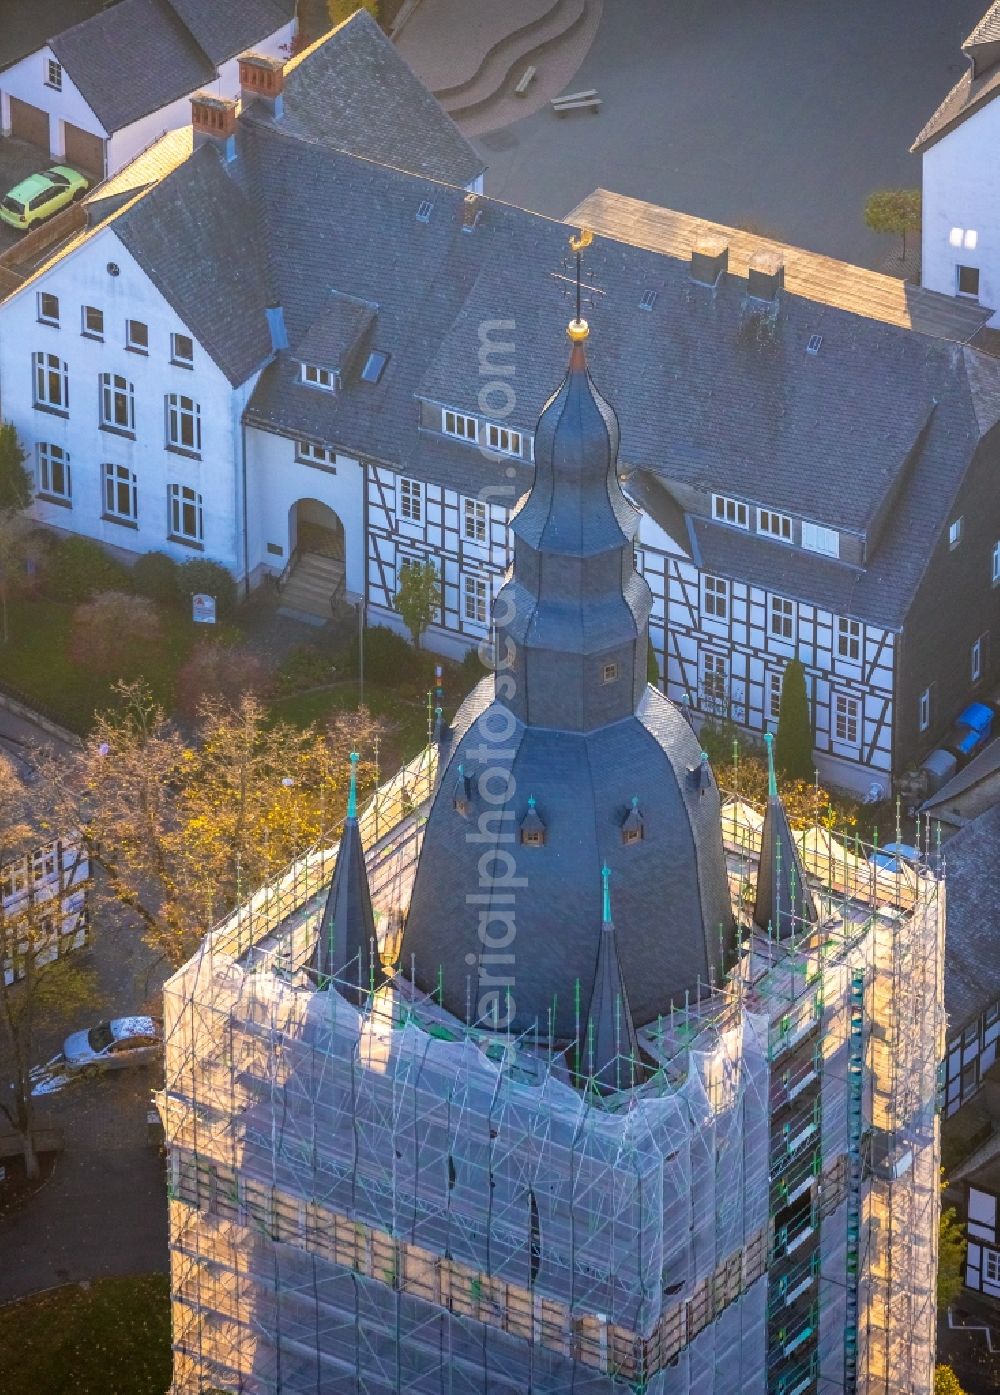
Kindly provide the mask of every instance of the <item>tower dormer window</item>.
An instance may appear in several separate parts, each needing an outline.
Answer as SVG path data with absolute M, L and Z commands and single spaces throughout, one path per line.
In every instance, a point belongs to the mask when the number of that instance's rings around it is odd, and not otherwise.
M 603 665 L 603 683 L 608 684 L 618 681 L 620 672 L 618 662 L 610 662 Z
M 538 847 L 544 845 L 546 841 L 546 826 L 537 811 L 536 801 L 533 795 L 528 798 L 528 807 L 520 826 L 520 841 L 522 845 Z
M 638 796 L 633 796 L 629 810 L 621 826 L 621 832 L 622 842 L 627 845 L 638 843 L 644 839 L 644 820 L 639 805 Z

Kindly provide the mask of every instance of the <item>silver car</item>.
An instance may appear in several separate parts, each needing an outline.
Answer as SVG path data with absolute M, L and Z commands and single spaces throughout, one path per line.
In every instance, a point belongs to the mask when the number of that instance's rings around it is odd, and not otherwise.
M 130 1016 L 100 1022 L 90 1029 L 71 1034 L 64 1043 L 63 1054 L 65 1070 L 72 1071 L 93 1067 L 115 1069 L 152 1062 L 162 1056 L 163 1042 L 162 1020 L 148 1016 Z

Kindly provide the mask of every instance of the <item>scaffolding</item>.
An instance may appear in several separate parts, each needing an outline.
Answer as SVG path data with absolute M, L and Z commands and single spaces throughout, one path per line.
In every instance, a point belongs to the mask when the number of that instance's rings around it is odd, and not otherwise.
M 166 1084 L 160 1100 L 169 1148 L 175 1395 L 210 1389 L 266 1395 L 408 1392 L 418 1395 L 577 1395 L 839 1391 L 916 1395 L 931 1391 L 938 1158 L 934 1098 L 940 1023 L 940 891 L 927 866 L 882 873 L 863 849 L 816 827 L 800 835 L 800 851 L 821 916 L 780 942 L 752 928 L 748 915 L 760 846 L 760 818 L 736 800 L 723 806 L 723 831 L 742 945 L 726 983 L 699 984 L 686 1003 L 638 1032 L 642 1060 L 618 1060 L 619 1089 L 603 1093 L 544 1024 L 516 1039 L 455 1018 L 399 974 L 360 1012 L 336 991 L 317 992 L 306 974 L 336 848 L 317 846 L 216 928 L 165 988 Z M 431 748 L 378 792 L 360 820 L 383 957 L 391 962 L 413 878 L 436 761 Z

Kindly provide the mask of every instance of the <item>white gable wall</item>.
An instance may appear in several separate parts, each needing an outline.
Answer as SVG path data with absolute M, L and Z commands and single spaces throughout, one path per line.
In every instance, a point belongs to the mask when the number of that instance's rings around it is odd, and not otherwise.
M 171 333 L 191 333 L 109 226 L 0 307 L 0 405 L 3 417 L 15 426 L 37 480 L 37 446 L 47 441 L 69 451 L 72 480 L 72 507 L 37 499 L 32 512 L 39 521 L 136 554 L 161 549 L 180 562 L 203 555 L 242 573 L 240 482 L 241 414 L 255 377 L 236 391 L 196 339 L 193 371 L 170 364 Z M 191 396 L 201 407 L 202 448 L 200 461 L 166 449 L 166 393 Z M 135 440 L 99 428 L 100 373 L 120 373 L 134 384 Z M 69 413 L 66 418 L 34 407 L 32 353 L 37 351 L 58 355 L 68 365 Z M 174 482 L 196 489 L 203 499 L 204 543 L 202 550 L 169 539 L 167 486 Z M 102 463 L 126 464 L 137 476 L 138 518 L 135 528 L 104 518 Z M 141 319 L 149 328 L 148 357 L 124 348 L 126 319 Z M 58 329 L 37 322 L 37 294 L 43 290 L 59 297 L 60 325 Z M 82 336 L 82 306 L 91 305 L 104 311 L 104 343 Z M 117 277 L 108 273 L 109 262 L 120 268 Z
M 995 98 L 923 153 L 922 283 L 925 287 L 951 295 L 956 294 L 958 264 L 980 268 L 980 303 L 1000 311 L 1000 169 L 995 158 L 1000 142 L 1000 98 Z M 951 246 L 950 235 L 955 228 L 976 233 L 976 248 Z M 1000 323 L 1000 313 L 990 323 Z
M 8 135 L 11 129 L 10 100 L 12 96 L 49 113 L 50 139 L 49 149 L 52 156 L 61 157 L 64 147 L 63 123 L 69 123 L 105 140 L 107 133 L 64 68 L 62 74 L 62 88 L 58 91 L 46 84 L 49 60 L 55 61 L 55 54 L 46 46 L 0 73 L 0 126 L 4 135 Z

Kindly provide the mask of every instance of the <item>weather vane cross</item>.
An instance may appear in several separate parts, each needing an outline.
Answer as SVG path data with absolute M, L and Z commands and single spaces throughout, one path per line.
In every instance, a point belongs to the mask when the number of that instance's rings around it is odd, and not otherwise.
M 576 263 L 576 320 L 578 324 L 582 319 L 582 252 L 593 242 L 593 234 L 589 229 L 581 228 L 578 234 L 569 237 L 569 248 L 575 253 Z

